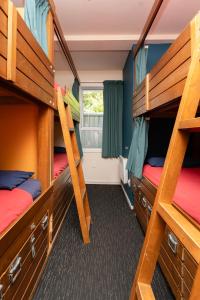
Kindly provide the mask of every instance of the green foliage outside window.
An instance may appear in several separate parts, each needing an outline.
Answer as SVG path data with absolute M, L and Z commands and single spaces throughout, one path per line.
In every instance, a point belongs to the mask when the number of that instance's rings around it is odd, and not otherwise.
M 86 90 L 84 91 L 83 92 L 83 101 L 84 113 L 99 113 L 103 112 L 103 90 Z

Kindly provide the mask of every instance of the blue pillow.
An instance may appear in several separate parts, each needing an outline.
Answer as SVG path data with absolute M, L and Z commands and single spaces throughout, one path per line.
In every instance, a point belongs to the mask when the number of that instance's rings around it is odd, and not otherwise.
M 32 195 L 33 199 L 33 200 L 37 198 L 41 193 L 41 185 L 39 180 L 32 179 L 28 179 L 19 186 L 17 187 L 20 189 L 24 190 Z
M 64 147 L 59 147 L 55 146 L 54 149 L 54 153 L 66 153 L 66 148 Z
M 147 159 L 147 163 L 153 167 L 163 167 L 165 159 L 165 157 L 151 157 Z
M 0 171 L 0 189 L 4 189 L 11 190 L 15 188 L 19 185 L 21 184 L 28 179 L 33 175 L 33 172 L 17 171 L 12 171 L 2 170 L 4 171 Z

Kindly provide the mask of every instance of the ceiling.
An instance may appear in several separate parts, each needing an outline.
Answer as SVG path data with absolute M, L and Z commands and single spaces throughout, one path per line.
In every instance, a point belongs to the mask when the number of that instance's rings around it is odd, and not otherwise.
M 155 0 L 54 0 L 58 17 L 60 21 L 64 34 L 78 70 L 99 70 L 106 69 L 114 70 L 123 68 L 128 52 L 131 48 L 133 43 L 137 42 L 149 13 Z M 200 0 L 164 0 L 158 15 L 147 38 L 147 42 L 155 43 L 170 42 L 174 40 L 192 18 L 200 9 Z M 64 59 L 57 48 L 56 55 L 56 68 L 60 70 L 66 65 L 62 60 Z M 25 0 L 14 0 L 15 4 L 22 5 Z

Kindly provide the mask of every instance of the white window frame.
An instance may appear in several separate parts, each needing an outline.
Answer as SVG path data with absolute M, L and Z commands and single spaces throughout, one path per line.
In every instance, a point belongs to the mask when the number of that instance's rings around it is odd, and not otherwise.
M 99 127 L 84 127 L 83 124 L 83 91 L 86 90 L 103 90 L 103 84 L 98 85 L 100 86 L 94 85 L 96 86 L 89 86 L 85 85 L 80 87 L 80 92 L 79 90 L 80 98 L 80 130 L 80 134 L 82 134 L 82 131 L 87 130 L 95 131 L 93 130 L 103 131 L 103 127 L 101 130 Z M 103 148 L 83 148 L 83 152 L 90 153 L 101 153 L 102 149 Z

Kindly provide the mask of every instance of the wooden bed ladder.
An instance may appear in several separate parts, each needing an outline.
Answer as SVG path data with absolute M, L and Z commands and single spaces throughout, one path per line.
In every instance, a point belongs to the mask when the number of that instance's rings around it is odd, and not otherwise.
M 81 160 L 80 156 L 74 127 L 74 123 L 72 118 L 70 106 L 64 104 L 62 93 L 60 88 L 58 88 L 57 93 L 57 101 L 59 116 L 61 124 L 66 150 L 72 181 L 75 197 L 76 204 L 78 213 L 81 230 L 84 243 L 86 244 L 90 242 L 90 238 L 89 234 L 91 221 L 91 216 L 88 198 L 84 177 Z
M 172 204 L 174 194 L 184 158 L 188 143 L 190 132 L 200 131 L 200 118 L 196 117 L 200 99 L 200 25 L 199 18 L 195 18 L 191 26 L 192 40 L 192 52 L 191 63 L 180 103 L 165 163 L 152 212 L 136 273 L 131 291 L 130 300 L 141 299 L 150 300 L 155 298 L 151 285 L 152 280 L 165 230 L 167 224 L 190 253 L 198 264 L 198 268 L 194 280 L 189 300 L 200 300 L 200 290 L 199 286 L 200 280 L 200 230 L 194 225 Z M 199 195 L 197 195 L 197 201 L 199 201 Z

